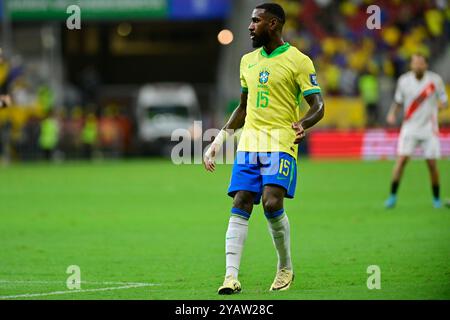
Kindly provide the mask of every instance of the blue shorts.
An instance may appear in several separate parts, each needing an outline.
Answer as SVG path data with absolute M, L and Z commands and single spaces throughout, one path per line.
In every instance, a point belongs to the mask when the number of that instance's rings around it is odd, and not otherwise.
M 296 159 L 289 154 L 284 152 L 248 152 L 238 151 L 235 160 L 233 167 L 230 185 L 228 189 L 228 195 L 232 197 L 239 191 L 249 191 L 255 193 L 254 203 L 259 205 L 262 195 L 264 185 L 275 185 L 283 187 L 286 191 L 285 198 L 293 198 L 295 193 L 297 174 L 297 168 Z

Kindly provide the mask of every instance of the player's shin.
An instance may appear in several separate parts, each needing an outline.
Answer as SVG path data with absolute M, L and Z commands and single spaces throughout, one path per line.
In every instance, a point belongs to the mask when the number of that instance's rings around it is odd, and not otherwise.
M 292 270 L 292 266 L 290 244 L 290 226 L 288 218 L 286 214 L 282 208 L 281 210 L 271 213 L 266 212 L 265 214 L 268 221 L 269 231 L 272 237 L 274 245 L 276 249 L 278 257 L 278 270 L 285 269 Z
M 233 212 L 230 218 L 228 228 L 226 234 L 226 277 L 231 276 L 236 279 L 238 278 L 239 267 L 245 241 L 247 237 L 248 229 L 248 217 L 243 217 L 243 211 L 240 215 Z
M 390 192 L 391 190 L 391 195 L 394 195 L 394 197 L 397 193 L 399 185 L 399 181 L 392 181 L 391 183 L 391 187 Z

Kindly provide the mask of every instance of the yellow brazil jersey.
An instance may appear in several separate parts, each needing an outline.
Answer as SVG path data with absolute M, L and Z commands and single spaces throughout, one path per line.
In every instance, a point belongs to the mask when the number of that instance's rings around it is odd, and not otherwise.
M 243 56 L 240 65 L 240 76 L 242 91 L 248 93 L 247 108 L 245 122 L 237 151 L 262 152 L 285 152 L 297 158 L 298 145 L 294 145 L 295 133 L 291 126 L 293 122 L 299 121 L 300 117 L 299 103 L 302 96 L 320 92 L 316 77 L 316 73 L 312 62 L 310 58 L 288 43 L 285 43 L 268 55 L 263 48 L 258 49 Z

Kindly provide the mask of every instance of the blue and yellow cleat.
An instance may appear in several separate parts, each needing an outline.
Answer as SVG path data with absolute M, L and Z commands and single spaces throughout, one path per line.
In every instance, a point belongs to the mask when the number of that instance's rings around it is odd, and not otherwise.
M 388 199 L 385 201 L 384 205 L 386 209 L 390 209 L 395 207 L 396 203 L 396 195 L 390 195 Z
M 436 209 L 438 209 L 442 207 L 442 204 L 439 198 L 434 198 L 433 201 L 433 207 Z

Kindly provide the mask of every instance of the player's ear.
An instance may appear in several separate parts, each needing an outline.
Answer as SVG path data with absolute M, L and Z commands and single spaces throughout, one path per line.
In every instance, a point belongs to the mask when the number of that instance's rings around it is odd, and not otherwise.
M 277 18 L 273 17 L 269 20 L 269 26 L 270 30 L 274 31 L 275 30 L 278 28 L 278 24 L 279 22 Z

